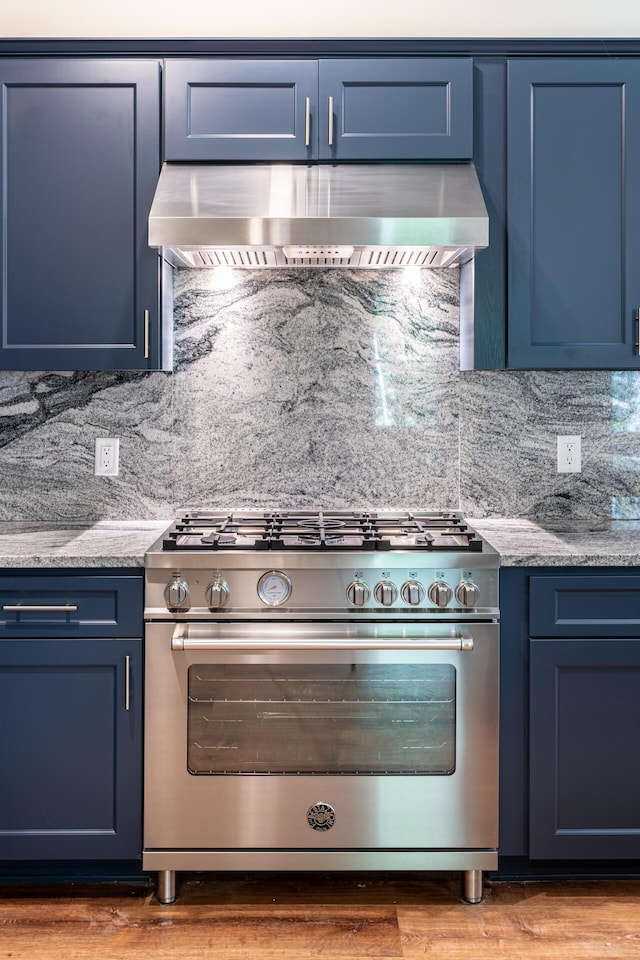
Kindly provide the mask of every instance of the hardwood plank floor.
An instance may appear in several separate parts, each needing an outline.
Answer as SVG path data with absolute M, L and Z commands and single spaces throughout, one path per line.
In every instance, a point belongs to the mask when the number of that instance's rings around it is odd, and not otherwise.
M 151 886 L 118 884 L 83 885 L 79 884 L 0 884 L 0 960 L 198 960 L 204 958 L 215 960 L 311 960 L 362 960 L 366 958 L 415 960 L 432 957 L 442 960 L 540 960 L 590 960 L 640 958 L 640 881 L 488 883 L 484 903 L 473 906 L 461 904 L 459 875 L 267 874 L 236 875 L 188 874 L 181 878 L 178 903 L 166 907 L 156 903 Z

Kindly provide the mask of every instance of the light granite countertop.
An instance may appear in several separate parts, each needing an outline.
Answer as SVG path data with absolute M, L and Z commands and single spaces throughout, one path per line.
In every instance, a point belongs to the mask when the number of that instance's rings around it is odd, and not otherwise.
M 539 522 L 523 519 L 499 518 L 469 519 L 469 523 L 499 552 L 501 566 L 631 566 L 640 565 L 640 520 L 586 520 Z
M 171 520 L 161 521 L 99 521 L 92 523 L 53 523 L 20 521 L 0 523 L 0 567 L 7 569 L 26 568 L 95 568 L 142 567 L 145 552 L 170 524 Z
M 7 569 L 26 568 L 103 568 L 143 566 L 145 552 L 172 522 L 170 517 L 166 520 L 138 521 L 99 521 L 92 523 L 0 522 L 0 567 Z M 577 521 L 549 524 L 524 519 L 502 518 L 469 518 L 469 522 L 501 556 L 501 566 L 640 566 L 640 520 Z

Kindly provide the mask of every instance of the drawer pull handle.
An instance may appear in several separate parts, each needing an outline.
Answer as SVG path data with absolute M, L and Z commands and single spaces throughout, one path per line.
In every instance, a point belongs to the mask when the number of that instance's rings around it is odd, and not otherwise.
M 15 605 L 3 605 L 3 611 L 8 612 L 76 612 L 78 609 L 77 605 L 70 604 L 64 605 L 38 605 L 19 604 Z
M 130 663 L 131 659 L 129 655 L 125 655 L 125 660 L 125 711 L 130 711 L 130 683 L 131 665 Z
M 310 98 L 306 96 L 305 101 L 305 147 L 309 147 L 310 143 Z

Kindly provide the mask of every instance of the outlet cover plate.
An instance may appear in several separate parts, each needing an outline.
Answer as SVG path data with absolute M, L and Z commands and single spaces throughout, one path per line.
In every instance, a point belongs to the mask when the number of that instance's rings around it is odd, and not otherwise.
M 557 472 L 562 473 L 566 473 L 581 472 L 581 436 L 577 435 L 565 435 L 557 437 Z
M 119 438 L 96 438 L 95 445 L 95 466 L 94 470 L 96 476 L 118 476 L 119 472 Z

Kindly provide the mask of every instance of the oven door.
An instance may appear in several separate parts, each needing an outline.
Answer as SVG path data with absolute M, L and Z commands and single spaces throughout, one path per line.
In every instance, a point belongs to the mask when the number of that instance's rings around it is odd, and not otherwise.
M 145 849 L 204 850 L 495 849 L 497 845 L 498 715 L 498 625 L 494 623 L 437 624 L 381 623 L 287 623 L 148 623 L 146 632 Z

